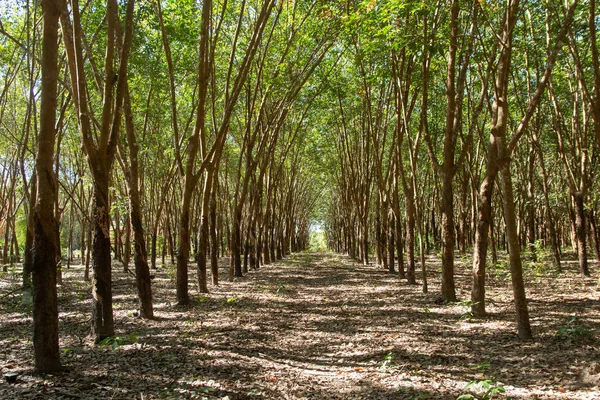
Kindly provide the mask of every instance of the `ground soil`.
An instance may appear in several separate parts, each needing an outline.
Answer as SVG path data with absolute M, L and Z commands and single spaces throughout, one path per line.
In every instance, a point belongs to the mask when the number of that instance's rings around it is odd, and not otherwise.
M 161 398 L 258 399 L 455 399 L 462 395 L 493 398 L 536 399 L 600 399 L 600 290 L 598 278 L 581 278 L 574 264 L 565 263 L 566 271 L 559 275 L 537 263 L 526 263 L 527 292 L 535 341 L 520 341 L 516 335 L 508 271 L 503 264 L 488 273 L 488 318 L 472 319 L 468 306 L 470 279 L 468 259 L 457 261 L 458 303 L 444 305 L 438 295 L 440 267 L 434 256 L 428 259 L 430 294 L 423 294 L 421 286 L 411 286 L 376 265 L 363 266 L 341 255 L 323 252 L 295 254 L 274 265 L 265 266 L 234 282 L 223 282 L 204 296 L 191 287 L 193 306 L 175 307 L 174 267 L 158 267 L 153 282 L 156 320 L 137 319 L 134 278 L 114 266 L 115 340 L 103 346 L 94 346 L 90 334 L 90 284 L 83 281 L 83 266 L 66 269 L 59 293 L 62 362 L 67 371 L 56 375 L 38 376 L 32 374 L 31 312 L 18 290 L 20 271 L 12 270 L 0 276 L 0 373 L 19 372 L 17 383 L 0 382 L 0 399 L 157 399 Z M 190 277 L 195 280 L 195 270 L 190 268 Z M 222 276 L 228 276 L 224 262 Z

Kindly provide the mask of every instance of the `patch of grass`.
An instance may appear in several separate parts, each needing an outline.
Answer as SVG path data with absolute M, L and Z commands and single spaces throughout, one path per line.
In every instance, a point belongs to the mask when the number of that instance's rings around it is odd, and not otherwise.
M 484 362 L 480 364 L 475 365 L 472 367 L 471 367 L 472 369 L 486 372 L 487 371 L 491 368 L 491 365 L 489 361 L 488 362 Z
M 592 335 L 592 330 L 587 327 L 588 326 L 583 325 L 579 318 L 575 316 L 570 316 L 565 326 L 561 327 L 557 330 L 557 335 L 563 340 L 568 342 L 572 342 L 579 338 L 583 338 L 588 337 Z
M 176 265 L 168 263 L 166 264 L 165 265 L 165 269 L 168 276 L 171 282 L 174 283 L 176 282 Z
M 101 346 L 110 346 L 113 351 L 117 349 L 120 346 L 130 344 L 139 343 L 139 339 L 140 333 L 136 332 L 130 334 L 118 336 L 110 336 L 101 341 L 98 345 Z

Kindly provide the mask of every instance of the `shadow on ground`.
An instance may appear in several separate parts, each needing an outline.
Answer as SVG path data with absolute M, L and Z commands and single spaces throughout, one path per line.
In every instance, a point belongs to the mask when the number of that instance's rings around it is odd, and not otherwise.
M 0 398 L 69 398 L 156 399 L 160 398 L 255 399 L 452 399 L 466 393 L 478 394 L 476 385 L 465 387 L 472 381 L 489 381 L 492 386 L 502 387 L 511 398 L 596 398 L 598 387 L 580 377 L 599 358 L 597 336 L 600 326 L 598 288 L 591 280 L 583 280 L 567 273 L 562 277 L 538 276 L 527 284 L 536 341 L 522 342 L 516 337 L 508 281 L 491 277 L 488 291 L 490 316 L 482 320 L 470 319 L 468 302 L 445 305 L 438 304 L 436 294 L 422 294 L 420 286 L 405 285 L 397 276 L 375 266 L 362 266 L 343 256 L 327 253 L 300 253 L 274 265 L 265 266 L 234 283 L 224 282 L 206 295 L 196 295 L 191 307 L 174 307 L 173 267 L 166 266 L 155 271 L 154 290 L 156 320 L 148 321 L 135 318 L 135 287 L 131 277 L 116 269 L 114 291 L 118 346 L 94 347 L 86 336 L 89 329 L 89 286 L 81 280 L 81 266 L 66 271 L 64 285 L 59 289 L 62 357 L 68 371 L 55 376 L 31 376 L 31 312 L 17 301 L 2 302 L 0 344 L 6 353 L 0 360 L 2 371 L 22 371 L 17 385 L 0 384 Z M 468 273 L 459 266 L 457 273 L 458 290 L 462 298 L 468 298 Z M 430 290 L 437 291 L 438 276 L 436 260 L 431 259 Z M 9 292 L 8 282 L 3 276 L 0 294 Z M 222 276 L 227 276 L 224 262 Z M 196 274 L 191 267 L 190 279 Z

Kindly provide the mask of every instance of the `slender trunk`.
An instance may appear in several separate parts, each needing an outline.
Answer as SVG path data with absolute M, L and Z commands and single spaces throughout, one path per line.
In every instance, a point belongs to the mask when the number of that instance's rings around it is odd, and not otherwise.
M 512 188 L 512 180 L 510 172 L 510 164 L 508 163 L 501 168 L 501 180 L 502 190 L 504 197 L 504 213 L 506 224 L 506 232 L 511 269 L 511 274 L 513 293 L 516 311 L 517 324 L 518 334 L 521 339 L 532 339 L 532 334 L 530 324 L 523 278 L 519 239 L 517 230 L 513 191 Z
M 110 336 L 114 335 L 114 327 L 112 303 L 112 287 L 111 276 L 112 272 L 111 257 L 111 246 L 109 233 L 110 227 L 108 196 L 109 187 L 108 176 L 103 172 L 108 170 L 104 169 L 95 173 L 93 196 L 93 214 L 92 263 L 92 333 L 97 343 Z
M 584 199 L 581 193 L 572 194 L 575 207 L 575 223 L 576 239 L 579 263 L 580 271 L 584 276 L 590 276 L 589 266 L 587 260 L 586 224 L 585 217 Z
M 156 269 L 157 248 L 158 227 L 157 223 L 156 225 L 155 223 L 154 229 L 151 236 L 151 267 L 152 269 Z
M 453 196 L 452 183 L 452 175 L 448 170 L 443 175 L 441 207 L 442 213 L 442 295 L 443 299 L 448 302 L 456 302 L 456 297 L 454 279 L 454 250 L 455 240 Z
M 130 215 L 126 222 L 127 235 L 124 261 L 124 267 L 128 269 L 130 253 L 130 230 L 133 229 L 134 239 L 134 262 L 139 304 L 140 317 L 145 318 L 153 318 L 153 312 L 151 282 L 146 243 L 146 236 L 143 224 L 141 200 L 139 185 L 139 173 L 138 154 L 139 146 L 136 142 L 136 138 L 135 134 L 129 94 L 125 94 L 125 116 L 127 140 L 129 148 L 129 160 L 130 168 L 126 173 Z
M 114 231 L 114 244 L 115 260 L 122 260 L 121 236 L 120 215 L 119 208 L 115 206 L 114 211 L 115 216 Z M 113 201 L 115 200 L 113 197 Z
M 409 284 L 416 284 L 415 267 L 415 221 L 416 213 L 414 201 L 414 197 L 410 196 L 406 196 L 406 222 L 407 226 L 406 237 L 406 241 L 408 254 L 407 265 L 407 280 Z
M 30 201 L 30 206 L 27 218 L 27 225 L 25 245 L 25 251 L 23 267 L 23 285 L 24 291 L 30 293 L 32 289 L 32 284 L 31 277 L 33 265 L 33 252 L 34 230 L 34 221 L 33 217 L 36 199 L 37 189 L 37 174 L 35 172 L 30 180 L 31 184 Z M 84 234 L 82 230 L 82 236 Z
M 539 157 L 542 176 L 542 187 L 546 212 L 548 229 L 550 237 L 551 247 L 552 247 L 553 261 L 555 267 L 559 271 L 561 271 L 561 258 L 557 236 L 554 215 L 549 199 L 548 178 L 543 155 L 536 138 L 536 149 Z
M 177 259 L 176 292 L 176 297 L 178 305 L 189 305 L 188 280 L 188 265 L 190 250 L 190 233 L 189 229 L 190 221 L 190 209 L 194 186 L 187 176 L 184 183 L 184 190 L 179 220 L 178 243 Z
M 122 256 L 122 260 L 123 264 L 124 272 L 129 272 L 129 265 L 131 254 L 131 218 L 132 217 L 128 216 L 125 221 L 125 239 Z M 145 245 L 144 243 L 144 247 L 146 247 Z
M 241 255 L 241 245 L 242 247 L 241 238 L 241 210 L 236 206 L 235 208 L 233 221 L 231 247 L 233 263 L 234 271 L 234 277 L 243 277 Z
M 85 259 L 85 263 L 84 280 L 86 281 L 90 281 L 90 265 L 92 246 L 92 224 L 90 224 L 87 229 L 87 245 Z
M 44 13 L 42 52 L 42 88 L 40 114 L 41 121 L 36 160 L 37 192 L 36 204 L 33 210 L 34 238 L 32 273 L 34 291 L 33 314 L 34 369 L 41 373 L 52 373 L 61 370 L 58 331 L 58 306 L 56 284 L 56 257 L 58 244 L 55 239 L 56 220 L 53 210 L 54 201 L 58 194 L 57 182 L 53 170 L 54 149 L 56 133 L 55 126 L 57 101 L 58 59 L 58 18 L 60 14 L 57 0 L 43 0 L 42 5 Z
M 209 243 L 209 209 L 211 196 L 213 171 L 208 171 L 205 179 L 203 191 L 201 212 L 200 233 L 198 250 L 197 254 L 198 270 L 198 281 L 199 291 L 202 293 L 208 293 L 207 278 L 207 254 Z
M 471 295 L 471 310 L 474 316 L 485 316 L 485 274 L 487 259 L 488 240 L 491 227 L 492 217 L 492 198 L 494 187 L 494 182 L 498 172 L 497 152 L 495 143 L 492 139 L 488 147 L 488 158 L 486 174 L 481 184 L 479 192 L 479 205 L 473 254 L 473 266 L 472 271 L 473 283 Z
M 592 237 L 592 244 L 594 247 L 594 252 L 596 259 L 596 263 L 600 265 L 600 245 L 599 240 L 596 220 L 594 212 L 590 211 L 589 213 L 590 229 L 590 234 Z
M 151 280 L 147 257 L 146 245 L 142 217 L 141 204 L 138 190 L 130 191 L 130 202 L 131 220 L 134 236 L 134 262 L 139 303 L 140 316 L 143 318 L 153 318 L 152 292 L 151 287 Z
M 215 177 L 213 180 L 213 186 L 210 194 L 209 229 L 211 250 L 210 254 L 211 258 L 211 272 L 213 285 L 219 285 L 218 255 L 219 249 L 219 244 L 217 238 L 217 230 L 216 193 L 218 185 L 218 173 L 215 171 Z
M 395 252 L 394 238 L 394 234 L 396 221 L 391 210 L 389 210 L 388 217 L 387 247 L 388 253 L 388 270 L 393 273 L 395 272 L 395 261 L 394 256 L 395 258 L 394 250 Z

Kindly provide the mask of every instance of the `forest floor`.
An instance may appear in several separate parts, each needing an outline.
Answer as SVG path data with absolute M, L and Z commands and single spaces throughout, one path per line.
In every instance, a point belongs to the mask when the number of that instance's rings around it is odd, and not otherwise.
M 199 295 L 192 285 L 193 306 L 181 307 L 174 306 L 174 266 L 154 270 L 155 320 L 136 319 L 136 292 L 133 278 L 115 266 L 113 290 L 117 336 L 113 345 L 94 346 L 89 334 L 90 314 L 90 285 L 83 281 L 83 266 L 65 270 L 63 284 L 59 287 L 60 339 L 61 358 L 66 371 L 57 375 L 33 376 L 30 306 L 23 305 L 18 289 L 20 273 L 11 270 L 0 277 L 0 374 L 13 371 L 20 373 L 16 384 L 0 383 L 0 399 L 153 399 L 166 398 L 237 399 L 440 399 L 473 398 L 553 399 L 600 399 L 600 284 L 597 271 L 594 278 L 580 278 L 572 262 L 561 275 L 529 266 L 526 273 L 531 320 L 536 340 L 523 342 L 516 337 L 509 276 L 504 264 L 488 273 L 488 318 L 475 320 L 469 313 L 470 283 L 469 265 L 458 260 L 456 279 L 460 302 L 446 305 L 439 302 L 439 262 L 428 260 L 430 294 L 423 294 L 421 286 L 409 286 L 395 275 L 373 265 L 362 266 L 344 256 L 322 252 L 296 254 L 279 263 L 261 268 L 234 282 L 223 282 L 207 295 Z M 195 270 L 190 269 L 191 282 L 195 280 Z M 221 276 L 227 276 L 225 264 Z

